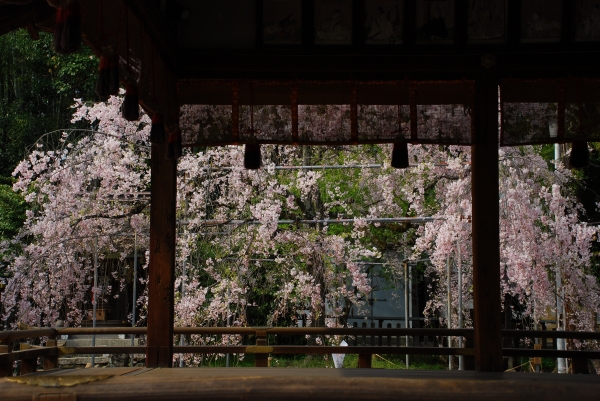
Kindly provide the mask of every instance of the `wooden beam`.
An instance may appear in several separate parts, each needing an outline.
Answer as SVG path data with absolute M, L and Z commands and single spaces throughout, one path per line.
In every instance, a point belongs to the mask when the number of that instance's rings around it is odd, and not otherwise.
M 478 73 L 481 55 L 493 52 L 502 78 L 536 78 L 541 79 L 586 76 L 593 77 L 598 75 L 596 59 L 600 59 L 600 54 L 596 44 L 584 43 L 563 44 L 559 43 L 550 48 L 541 44 L 484 46 L 478 45 L 451 47 L 444 51 L 436 51 L 421 47 L 398 48 L 394 51 L 384 48 L 363 46 L 354 50 L 334 49 L 324 50 L 316 46 L 310 48 L 264 49 L 260 52 L 227 52 L 187 50 L 179 51 L 177 76 L 179 80 L 349 80 L 435 80 L 474 79 Z
M 146 367 L 172 367 L 174 308 L 174 282 L 176 219 L 176 161 L 165 159 L 167 151 L 167 143 L 162 144 L 152 144 L 151 157 L 151 188 L 150 243 L 150 260 L 148 278 L 148 317 L 146 363 Z
M 143 22 L 145 30 L 151 38 L 168 69 L 172 71 L 176 71 L 175 54 L 174 50 L 177 45 L 175 34 L 168 29 L 165 24 L 162 16 L 160 12 L 152 2 L 141 0 L 126 0 L 127 4 L 138 18 Z
M 49 5 L 46 0 L 34 0 L 29 4 L 0 4 L 0 35 L 2 35 L 16 29 L 21 28 L 33 29 L 38 30 L 40 24 L 45 25 L 47 20 L 51 19 L 57 11 Z
M 476 81 L 475 120 L 475 144 L 472 148 L 472 235 L 473 257 L 475 356 L 476 369 L 480 371 L 495 372 L 503 370 L 501 319 L 500 288 L 499 194 L 498 139 L 498 81 L 495 66 L 485 71 L 482 71 Z

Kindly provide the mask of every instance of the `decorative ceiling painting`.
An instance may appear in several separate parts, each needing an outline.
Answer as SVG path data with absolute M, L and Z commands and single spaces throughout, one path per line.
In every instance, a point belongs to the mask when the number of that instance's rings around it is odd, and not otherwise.
M 575 37 L 576 41 L 596 41 L 600 40 L 600 0 L 575 0 L 576 13 L 575 16 L 575 24 L 576 28 Z
M 314 17 L 315 23 L 315 44 L 334 45 L 348 45 L 352 44 L 352 33 L 353 9 L 352 2 L 344 0 L 315 0 L 315 13 Z
M 505 41 L 506 21 L 506 9 L 507 5 L 505 0 L 469 0 L 468 17 L 468 35 L 470 43 L 502 43 Z
M 563 13 L 561 0 L 522 0 L 521 19 L 521 41 L 524 43 L 549 42 L 559 42 L 561 38 L 561 30 Z
M 455 0 L 426 0 L 417 2 L 417 43 L 422 44 L 450 44 L 454 43 L 455 19 Z
M 396 45 L 402 43 L 402 34 L 404 14 L 404 0 L 367 0 L 365 4 L 365 38 L 364 40 L 366 44 L 377 44 Z
M 297 45 L 302 44 L 302 0 L 265 0 L 263 7 L 263 44 L 268 45 L 284 45 L 288 44 Z

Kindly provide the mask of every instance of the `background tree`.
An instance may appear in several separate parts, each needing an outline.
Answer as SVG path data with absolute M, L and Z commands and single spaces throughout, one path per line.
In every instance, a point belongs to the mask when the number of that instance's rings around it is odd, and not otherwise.
M 86 101 L 95 100 L 94 89 L 98 60 L 86 46 L 81 52 L 69 55 L 58 55 L 52 49 L 52 35 L 40 32 L 40 40 L 32 41 L 27 32 L 22 29 L 0 36 L 0 144 L 0 176 L 9 177 L 16 166 L 23 158 L 27 149 L 44 133 L 70 127 L 73 99 L 80 98 Z

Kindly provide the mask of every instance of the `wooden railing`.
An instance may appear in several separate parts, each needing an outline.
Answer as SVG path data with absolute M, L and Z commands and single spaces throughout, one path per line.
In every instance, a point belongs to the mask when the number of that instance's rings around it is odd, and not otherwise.
M 211 354 L 218 353 L 241 354 L 254 354 L 256 366 L 267 367 L 269 354 L 359 354 L 358 367 L 367 368 L 371 366 L 371 358 L 374 354 L 462 355 L 471 361 L 475 353 L 472 343 L 474 333 L 472 329 L 453 329 L 349 328 L 242 327 L 174 327 L 175 335 L 207 335 L 211 336 L 238 335 L 254 339 L 254 344 L 236 345 L 193 345 L 173 347 L 173 354 Z M 42 328 L 0 332 L 0 377 L 12 375 L 14 361 L 20 361 L 20 375 L 36 371 L 38 358 L 43 358 L 44 370 L 58 368 L 58 357 L 62 355 L 93 354 L 146 354 L 146 346 L 88 346 L 66 347 L 57 345 L 57 338 L 64 335 L 107 334 L 146 335 L 147 329 L 143 327 L 130 328 L 126 327 L 98 328 Z M 588 359 L 600 359 L 600 351 L 590 350 L 563 350 L 520 348 L 523 339 L 559 338 L 600 341 L 600 332 L 547 331 L 502 330 L 503 337 L 511 340 L 515 346 L 503 349 L 503 356 L 529 357 L 572 358 L 574 370 L 582 370 Z M 268 345 L 268 337 L 273 335 L 308 336 L 383 337 L 387 338 L 386 346 L 374 345 L 329 346 L 307 345 Z M 410 346 L 409 338 L 422 337 L 438 337 L 437 344 L 447 344 L 448 337 L 464 337 L 465 348 L 433 346 Z M 19 342 L 19 349 L 15 351 L 17 340 L 33 339 L 47 337 L 46 346 L 38 346 Z M 389 340 L 395 337 L 395 341 Z

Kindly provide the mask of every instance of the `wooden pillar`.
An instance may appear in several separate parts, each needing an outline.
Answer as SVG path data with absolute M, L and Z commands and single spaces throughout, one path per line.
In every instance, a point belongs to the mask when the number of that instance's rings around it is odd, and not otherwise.
M 494 67 L 487 64 L 488 68 L 477 77 L 475 99 L 475 126 L 476 140 L 472 150 L 471 160 L 472 164 L 472 234 L 473 256 L 475 365 L 478 371 L 503 371 L 502 349 L 500 281 L 499 198 L 498 131 L 498 82 Z
M 176 176 L 177 164 L 176 160 L 166 160 L 167 146 L 166 142 L 162 144 L 152 144 L 151 157 L 151 198 L 150 221 L 150 259 L 148 277 L 148 321 L 146 367 L 172 367 L 174 310 L 174 282 L 176 218 Z

